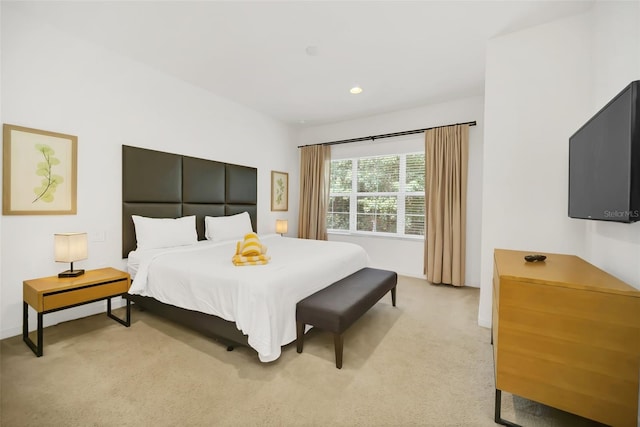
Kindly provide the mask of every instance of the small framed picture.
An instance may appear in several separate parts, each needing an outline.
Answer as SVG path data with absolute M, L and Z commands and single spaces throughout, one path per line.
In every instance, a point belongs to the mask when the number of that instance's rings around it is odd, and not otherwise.
M 4 124 L 3 129 L 3 215 L 53 215 L 76 214 L 77 142 L 76 136 Z
M 288 172 L 271 171 L 271 211 L 288 211 Z

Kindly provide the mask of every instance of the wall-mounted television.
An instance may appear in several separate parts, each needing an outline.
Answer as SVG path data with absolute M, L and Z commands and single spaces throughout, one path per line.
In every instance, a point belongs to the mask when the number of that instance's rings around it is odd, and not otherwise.
M 640 220 L 640 80 L 632 82 L 626 87 L 569 138 L 569 189 L 568 216 L 573 218 L 630 223 Z

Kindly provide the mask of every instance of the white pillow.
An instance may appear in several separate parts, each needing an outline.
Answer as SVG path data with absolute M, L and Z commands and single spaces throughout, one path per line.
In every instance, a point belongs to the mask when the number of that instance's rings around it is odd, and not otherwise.
M 190 216 L 173 219 L 174 218 L 151 218 L 134 215 L 131 216 L 134 222 L 138 249 L 152 249 L 188 245 L 197 243 L 198 239 L 195 222 L 196 216 Z
M 205 216 L 205 236 L 207 240 L 217 241 L 230 240 L 242 240 L 247 233 L 253 232 L 249 213 L 245 211 L 239 214 L 229 216 L 215 217 Z

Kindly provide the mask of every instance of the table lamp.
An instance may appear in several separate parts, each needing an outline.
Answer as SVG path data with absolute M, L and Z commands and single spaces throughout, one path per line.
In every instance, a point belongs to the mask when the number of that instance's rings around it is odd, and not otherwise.
M 278 219 L 276 221 L 276 233 L 278 233 L 282 235 L 287 233 L 288 229 L 288 220 Z
M 87 233 L 58 233 L 54 235 L 55 257 L 56 262 L 70 262 L 70 269 L 58 274 L 58 278 L 71 277 L 76 277 L 82 275 L 85 271 L 82 269 L 74 270 L 73 266 L 73 262 L 81 260 L 87 259 L 88 255 Z

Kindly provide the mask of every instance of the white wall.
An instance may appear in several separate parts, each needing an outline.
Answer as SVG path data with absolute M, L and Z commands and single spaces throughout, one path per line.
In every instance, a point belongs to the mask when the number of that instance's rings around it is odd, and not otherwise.
M 258 233 L 275 232 L 275 218 L 289 218 L 291 229 L 297 229 L 298 183 L 298 154 L 289 128 L 263 115 L 132 61 L 58 31 L 22 13 L 20 3 L 2 2 L 2 120 L 6 123 L 71 134 L 78 136 L 78 184 L 77 215 L 59 216 L 3 216 L 0 222 L 2 259 L 0 266 L 2 338 L 21 333 L 22 280 L 57 274 L 69 266 L 53 262 L 53 233 L 69 231 L 88 231 L 90 237 L 104 233 L 105 241 L 90 238 L 89 259 L 75 264 L 79 268 L 89 269 L 110 266 L 125 269 L 125 264 L 121 257 L 121 145 L 125 144 L 250 166 L 258 168 Z M 290 180 L 289 211 L 283 214 L 270 213 L 270 170 L 288 171 Z M 93 304 L 45 315 L 45 326 L 104 310 L 105 302 Z
M 491 323 L 491 292 L 494 248 L 502 248 L 575 254 L 640 289 L 640 233 L 640 224 L 603 224 L 567 218 L 568 170 L 568 138 L 607 100 L 638 76 L 638 3 L 604 2 L 589 13 L 542 25 L 494 39 L 488 44 L 485 92 L 485 150 L 484 154 L 481 289 L 478 324 L 489 327 Z
M 594 71 L 592 101 L 583 121 L 587 120 L 633 80 L 640 80 L 640 2 L 597 2 L 593 14 L 593 45 L 592 62 Z M 618 277 L 640 290 L 640 222 L 625 224 L 594 221 L 584 221 L 584 230 L 587 242 L 584 257 L 590 262 Z M 637 422 L 640 426 L 640 396 Z
M 584 118 L 585 122 L 633 80 L 640 80 L 640 2 L 605 2 L 596 4 L 594 20 L 593 68 L 594 72 L 592 101 Z M 584 225 L 587 242 L 586 259 L 634 286 L 640 289 L 640 222 L 631 225 L 625 224 L 591 221 L 585 221 Z
M 478 126 L 470 127 L 469 156 L 467 240 L 466 263 L 466 285 L 479 287 L 480 279 L 480 238 L 482 195 L 483 121 L 484 97 L 474 97 L 440 104 L 436 104 L 332 124 L 307 128 L 298 132 L 298 145 L 303 145 L 438 126 L 475 120 Z M 352 242 L 363 246 L 370 256 L 373 266 L 396 271 L 400 274 L 417 277 L 423 277 L 424 251 L 424 241 L 339 234 L 331 234 L 328 239 Z M 361 143 L 333 146 L 332 150 L 341 156 L 346 149 L 352 157 L 376 154 L 388 149 L 389 145 L 400 144 L 418 147 L 417 151 L 424 151 L 423 136 L 414 137 L 393 138 Z
M 3 38 L 1 30 L 0 33 L 0 101 L 2 98 L 3 93 L 2 88 L 2 74 L 3 53 L 2 44 Z M 0 102 L 0 123 L 4 123 L 2 111 L 2 102 Z M 0 307 L 3 307 L 3 301 L 1 287 L 0 283 Z M 3 330 L 3 324 L 2 317 L 0 314 L 0 334 Z M 2 238 L 2 221 L 0 221 L 0 242 Z M 0 5 L 0 22 L 2 22 L 2 8 Z M 2 276 L 2 266 L 1 260 L 0 262 L 0 279 Z M 0 260 L 2 259 L 2 246 L 0 243 Z M 4 170 L 3 169 L 2 162 L 0 162 L 0 171 Z

